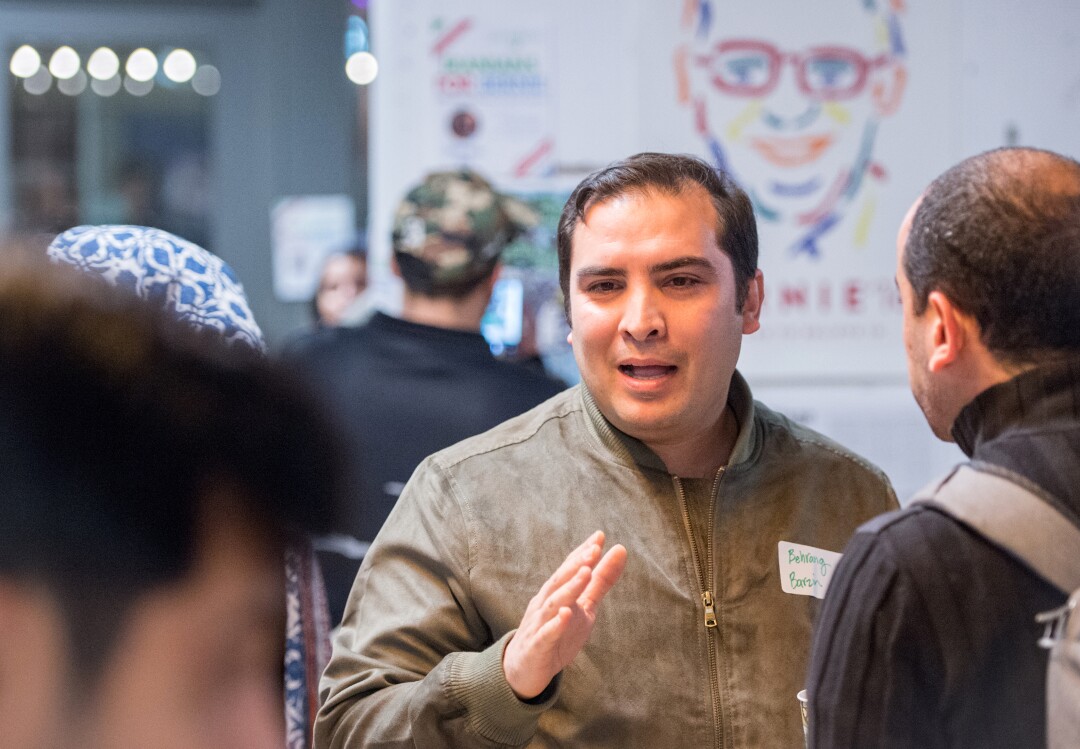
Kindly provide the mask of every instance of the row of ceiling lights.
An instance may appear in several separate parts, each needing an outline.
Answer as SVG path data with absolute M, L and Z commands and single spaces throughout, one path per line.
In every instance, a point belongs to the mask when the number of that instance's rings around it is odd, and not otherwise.
M 55 78 L 61 91 L 73 95 L 85 89 L 87 83 L 86 74 L 92 79 L 91 86 L 99 94 L 108 96 L 120 89 L 120 57 L 109 47 L 99 47 L 87 59 L 84 74 L 80 55 L 70 46 L 61 46 L 52 53 L 47 66 L 43 65 L 40 53 L 31 45 L 22 45 L 13 53 L 8 67 L 12 74 L 24 80 L 24 87 L 31 93 L 45 93 Z M 159 65 L 158 56 L 143 46 L 131 52 L 124 65 L 123 85 L 131 94 L 142 95 L 153 89 L 153 81 L 160 71 L 168 81 L 178 85 L 190 81 L 195 92 L 205 95 L 215 95 L 220 87 L 220 72 L 212 65 L 198 65 L 193 54 L 181 48 L 171 50 Z
M 130 53 L 124 66 L 126 77 L 123 82 L 126 89 L 136 95 L 148 93 L 159 70 L 171 82 L 179 84 L 191 81 L 196 92 L 205 95 L 215 95 L 220 87 L 220 73 L 211 65 L 199 66 L 191 52 L 181 48 L 171 50 L 159 65 L 157 55 L 143 46 Z M 24 44 L 15 51 L 9 63 L 10 73 L 24 80 L 24 86 L 30 93 L 41 94 L 48 90 L 55 78 L 62 92 L 74 95 L 82 92 L 88 85 L 79 54 L 70 46 L 61 46 L 52 53 L 47 66 L 43 65 L 42 57 L 34 47 Z M 101 46 L 88 57 L 85 68 L 91 79 L 90 85 L 97 93 L 108 96 L 120 89 L 120 58 L 111 48 Z M 361 50 L 348 55 L 345 67 L 346 76 L 356 85 L 368 85 L 374 81 L 378 73 L 378 61 L 368 50 Z

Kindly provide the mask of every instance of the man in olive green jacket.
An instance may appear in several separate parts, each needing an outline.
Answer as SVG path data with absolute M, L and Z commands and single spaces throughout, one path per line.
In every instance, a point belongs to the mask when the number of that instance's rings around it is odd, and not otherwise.
M 752 208 L 746 195 L 701 160 L 643 153 L 591 175 L 570 196 L 559 225 L 560 276 L 583 383 L 516 419 L 430 457 L 415 473 L 361 568 L 324 679 L 315 739 L 318 747 L 796 747 L 803 739 L 795 693 L 802 687 L 813 620 L 839 550 L 862 521 L 897 505 L 883 474 L 829 440 L 756 403 L 736 367 L 742 336 L 757 331 L 763 289 Z M 606 538 L 618 542 L 603 555 Z

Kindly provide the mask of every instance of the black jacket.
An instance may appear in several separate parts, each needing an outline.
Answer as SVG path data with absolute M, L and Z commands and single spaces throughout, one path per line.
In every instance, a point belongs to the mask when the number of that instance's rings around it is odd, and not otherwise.
M 350 462 L 351 488 L 347 522 L 339 531 L 365 542 L 374 539 L 416 466 L 428 455 L 488 429 L 539 404 L 564 389 L 563 384 L 536 371 L 496 359 L 480 333 L 445 329 L 419 324 L 377 313 L 361 328 L 324 328 L 292 343 L 282 356 L 313 386 L 345 434 Z M 339 617 L 359 562 L 321 554 L 333 616 Z
M 837 569 L 816 627 L 808 685 L 811 702 L 810 747 L 878 747 L 1012 749 L 1045 746 L 1045 683 L 1047 654 L 1035 644 L 1043 628 L 1035 623 L 1035 614 L 1064 604 L 1065 596 L 1026 566 L 948 516 L 924 506 L 914 506 L 873 522 L 871 529 L 855 535 Z M 1035 369 L 983 392 L 962 410 L 952 430 L 959 445 L 972 460 L 999 465 L 1030 479 L 1052 497 L 1058 509 L 1080 527 L 1080 361 Z

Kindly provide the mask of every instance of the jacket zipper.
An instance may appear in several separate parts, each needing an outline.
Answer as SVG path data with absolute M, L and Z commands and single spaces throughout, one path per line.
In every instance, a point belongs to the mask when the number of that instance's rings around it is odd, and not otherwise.
M 725 466 L 718 469 L 711 491 L 708 518 L 708 528 L 706 534 L 705 563 L 703 567 L 697 541 L 693 531 L 688 504 L 681 480 L 678 476 L 673 476 L 676 492 L 680 502 L 684 527 L 690 546 L 692 559 L 698 576 L 699 590 L 704 612 L 704 622 L 709 639 L 708 656 L 708 665 L 713 709 L 714 731 L 714 746 L 718 749 L 723 746 L 723 727 L 721 723 L 720 693 L 716 657 L 716 645 L 712 638 L 716 637 L 717 623 L 713 594 L 709 587 L 709 583 L 712 579 L 713 561 L 711 538 L 720 481 L 725 471 Z

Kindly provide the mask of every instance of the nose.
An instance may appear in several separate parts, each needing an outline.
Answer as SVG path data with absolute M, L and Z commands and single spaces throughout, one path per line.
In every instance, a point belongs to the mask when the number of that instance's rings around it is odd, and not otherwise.
M 662 308 L 652 289 L 641 289 L 628 294 L 620 325 L 620 333 L 639 342 L 644 342 L 651 339 L 660 339 L 666 335 L 666 324 Z
M 799 130 L 813 123 L 820 109 L 820 105 L 799 88 L 797 65 L 790 59 L 786 59 L 781 65 L 776 86 L 769 94 L 765 103 L 763 117 L 774 130 Z

